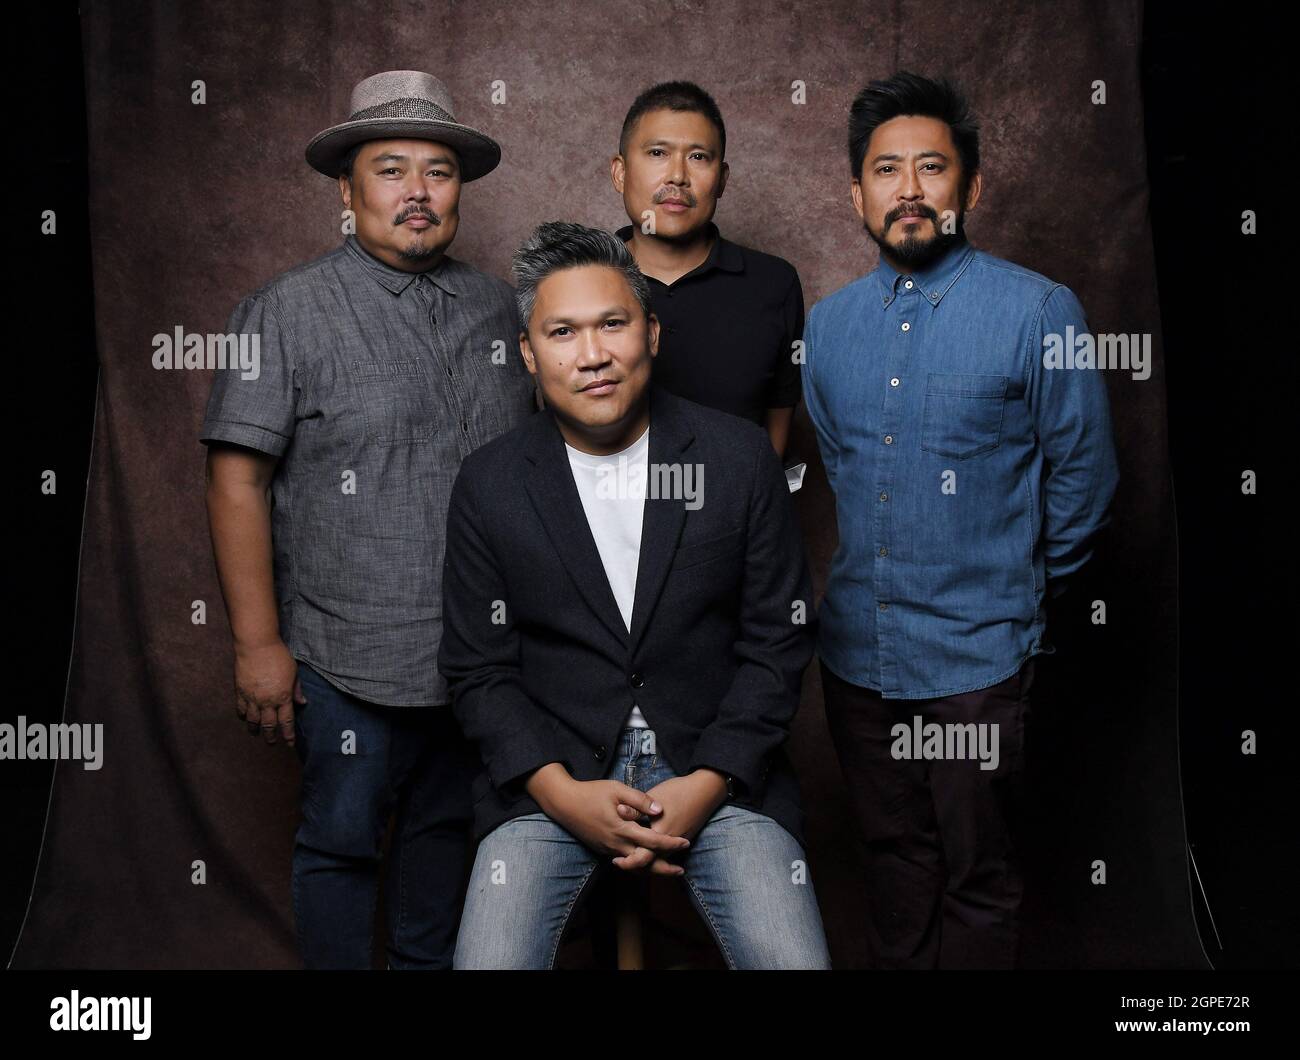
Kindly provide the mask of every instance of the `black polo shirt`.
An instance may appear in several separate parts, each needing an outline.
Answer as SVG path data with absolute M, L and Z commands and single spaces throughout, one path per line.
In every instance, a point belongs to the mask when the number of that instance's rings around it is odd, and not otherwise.
M 800 367 L 792 358 L 795 342 L 801 339 L 805 313 L 802 292 L 796 269 L 784 259 L 735 244 L 721 237 L 715 224 L 709 223 L 716 240 L 706 261 L 669 285 L 649 276 L 653 309 L 661 325 L 659 348 L 653 367 L 653 382 L 682 397 L 765 425 L 767 409 L 797 406 L 801 393 Z M 615 233 L 626 242 L 632 238 L 633 226 L 629 224 Z

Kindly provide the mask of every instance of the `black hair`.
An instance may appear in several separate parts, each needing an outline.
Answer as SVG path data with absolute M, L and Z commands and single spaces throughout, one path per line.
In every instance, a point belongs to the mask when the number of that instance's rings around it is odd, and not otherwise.
M 361 141 L 354 145 L 349 150 L 340 164 L 339 171 L 339 175 L 347 177 L 351 182 L 352 176 L 352 172 L 355 161 L 366 141 Z
M 962 189 L 966 188 L 980 165 L 978 124 L 961 91 L 947 79 L 932 80 L 908 71 L 898 71 L 887 79 L 871 81 L 856 97 L 850 109 L 848 133 L 848 146 L 852 177 L 860 178 L 871 134 L 883 123 L 900 116 L 921 116 L 939 119 L 948 125 L 960 158 Z
M 633 128 L 642 115 L 650 111 L 664 109 L 681 112 L 693 112 L 702 114 L 717 128 L 721 147 L 720 157 L 725 157 L 726 139 L 725 127 L 720 110 L 711 95 L 693 82 L 685 81 L 672 81 L 657 84 L 644 91 L 635 99 L 625 118 L 620 135 L 619 154 L 626 155 L 629 136 Z

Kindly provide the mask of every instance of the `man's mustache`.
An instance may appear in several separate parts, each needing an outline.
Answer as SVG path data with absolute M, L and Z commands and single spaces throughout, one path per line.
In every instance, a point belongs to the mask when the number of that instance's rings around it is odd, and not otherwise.
M 441 225 L 442 221 L 438 215 L 428 208 L 413 208 L 397 216 L 393 222 L 394 226 L 400 225 L 413 216 L 421 216 L 427 218 L 433 225 Z
M 689 207 L 693 207 L 697 204 L 694 196 L 685 190 L 675 190 L 664 189 L 656 194 L 653 201 L 657 205 L 669 200 L 680 202 Z
M 895 221 L 905 216 L 923 216 L 929 219 L 937 225 L 938 221 L 937 213 L 931 208 L 922 204 L 916 204 L 908 207 L 898 207 L 888 213 L 885 218 L 885 229 L 889 228 Z

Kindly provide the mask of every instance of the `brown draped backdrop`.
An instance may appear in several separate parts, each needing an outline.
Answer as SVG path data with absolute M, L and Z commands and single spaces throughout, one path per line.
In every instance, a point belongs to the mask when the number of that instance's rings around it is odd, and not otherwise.
M 715 219 L 729 239 L 788 258 L 800 272 L 808 305 L 875 266 L 875 253 L 851 210 L 846 147 L 847 106 L 866 81 L 901 68 L 958 79 L 982 120 L 985 192 L 967 228 L 975 244 L 1072 287 L 1097 331 L 1153 334 L 1156 368 L 1148 381 L 1108 372 L 1123 476 L 1112 530 L 1094 583 L 1063 599 L 1055 627 L 1062 652 L 1042 670 L 1024 962 L 1039 966 L 1189 966 L 1201 961 L 1192 924 L 1177 769 L 1174 658 L 1177 589 L 1166 436 L 1165 384 L 1150 232 L 1138 60 L 1143 12 L 1138 2 L 999 3 L 833 2 L 806 5 L 735 0 L 545 4 L 533 0 L 272 5 L 243 0 L 218 5 L 162 1 L 83 4 L 82 20 L 90 143 L 90 208 L 100 380 L 67 722 L 104 723 L 104 768 L 58 767 L 34 896 L 13 967 L 296 967 L 288 885 L 299 766 L 291 751 L 252 740 L 232 712 L 230 636 L 214 571 L 204 507 L 203 449 L 196 437 L 211 379 L 206 371 L 155 371 L 150 338 L 161 331 L 221 332 L 236 300 L 280 272 L 339 242 L 338 189 L 302 160 L 308 138 L 345 115 L 352 84 L 384 68 L 428 69 L 449 84 L 460 117 L 503 144 L 503 165 L 465 190 L 455 256 L 507 279 L 509 255 L 538 221 L 565 218 L 612 229 L 627 221 L 607 174 L 624 114 L 638 90 L 663 79 L 694 79 L 715 96 L 726 120 L 731 178 Z M 864 963 L 863 873 L 813 665 L 791 740 L 809 817 L 809 859 L 837 967 Z M 811 465 L 797 503 L 819 594 L 836 538 L 834 508 L 805 413 L 798 412 L 790 455 Z M 1094 598 L 1107 600 L 1107 625 L 1089 621 Z M 1107 862 L 1107 884 L 1091 882 L 1095 860 Z M 205 863 L 206 883 L 192 883 L 194 861 Z M 192 622 L 195 601 L 206 604 L 206 624 Z

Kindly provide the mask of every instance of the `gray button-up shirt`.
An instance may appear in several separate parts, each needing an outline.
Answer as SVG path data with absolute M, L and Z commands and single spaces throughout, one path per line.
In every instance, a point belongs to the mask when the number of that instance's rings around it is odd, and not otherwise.
M 439 705 L 451 699 L 436 664 L 441 634 L 441 584 L 448 499 L 461 462 L 469 452 L 521 422 L 535 410 L 534 385 L 519 356 L 517 310 L 510 286 L 449 257 L 428 273 L 405 273 L 376 260 L 349 235 L 341 247 L 277 277 L 236 306 L 227 332 L 258 337 L 258 372 L 217 367 L 200 439 L 250 447 L 280 458 L 271 484 L 274 566 L 281 635 L 292 654 L 347 692 L 375 703 L 398 706 Z

